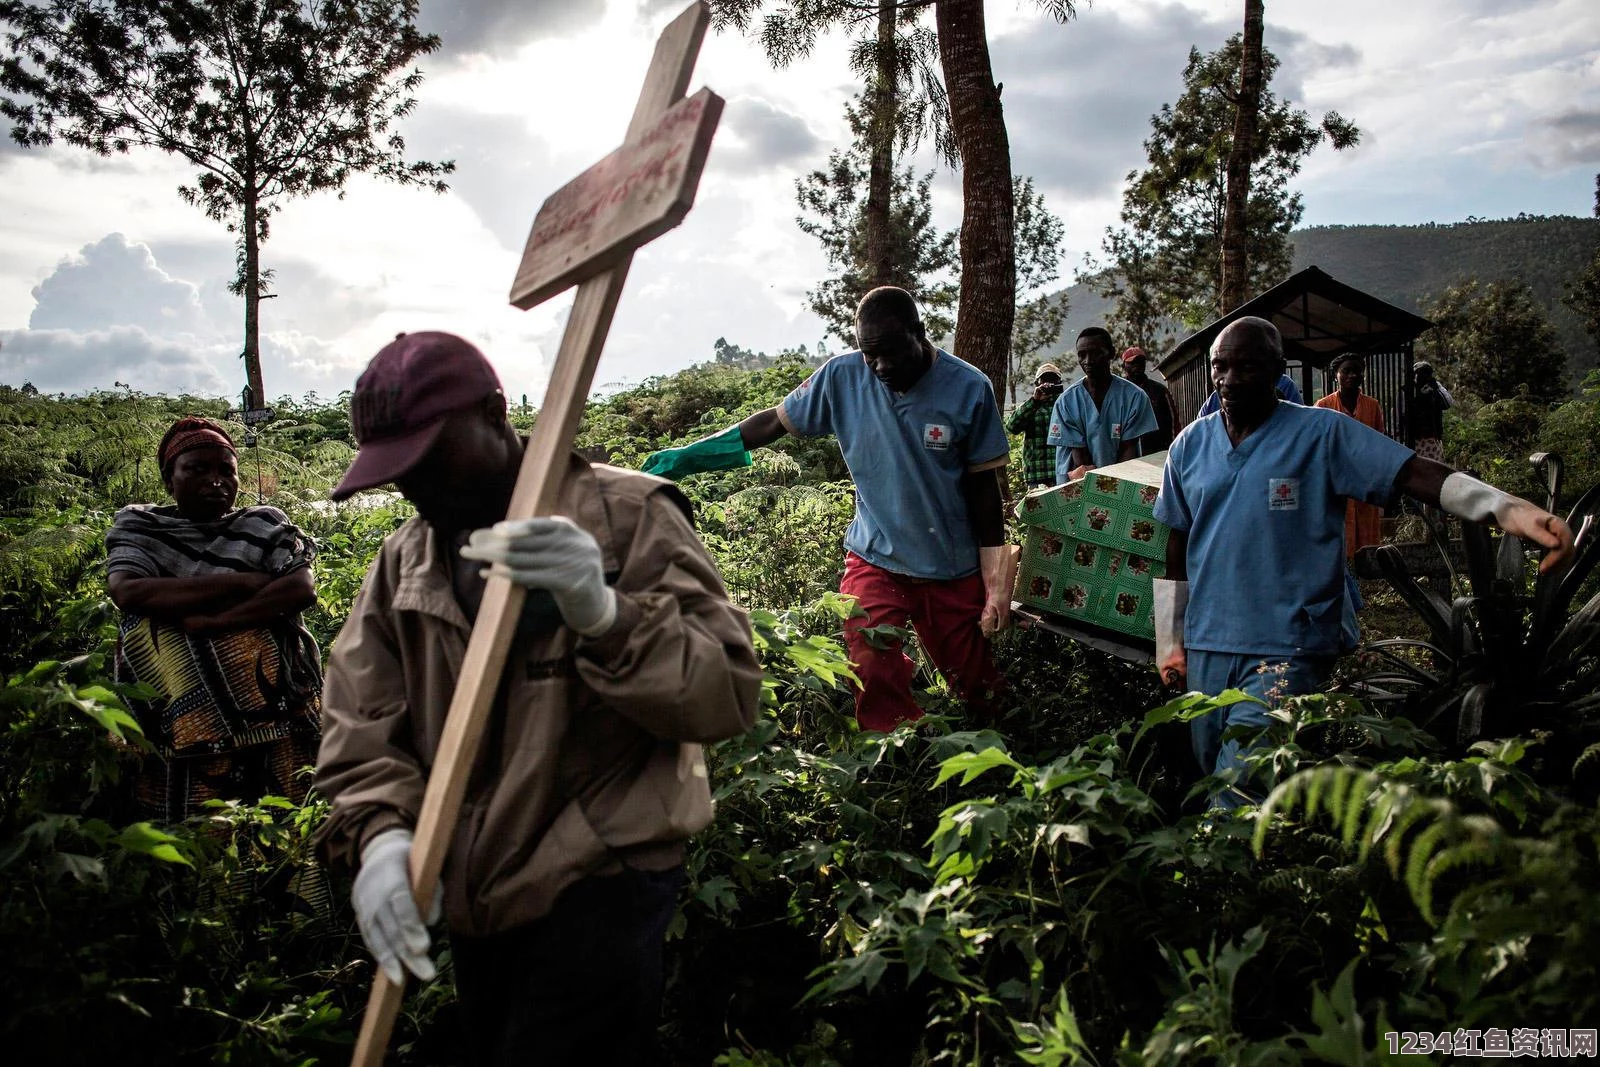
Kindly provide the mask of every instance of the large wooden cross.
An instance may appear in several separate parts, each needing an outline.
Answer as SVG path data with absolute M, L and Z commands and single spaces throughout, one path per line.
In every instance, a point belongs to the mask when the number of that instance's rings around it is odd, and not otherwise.
M 579 284 L 552 375 L 525 453 L 508 512 L 508 519 L 547 515 L 555 509 L 577 427 L 635 249 L 680 223 L 690 208 L 724 102 L 707 88 L 686 99 L 684 94 L 709 21 L 707 4 L 696 2 L 661 33 L 623 145 L 547 199 L 536 216 L 511 292 L 510 302 L 523 310 Z M 525 597 L 524 589 L 503 579 L 490 578 L 476 618 L 418 818 L 410 861 L 411 884 L 420 912 L 429 911 L 467 783 Z M 379 1067 L 405 990 L 378 969 L 352 1062 L 355 1067 Z

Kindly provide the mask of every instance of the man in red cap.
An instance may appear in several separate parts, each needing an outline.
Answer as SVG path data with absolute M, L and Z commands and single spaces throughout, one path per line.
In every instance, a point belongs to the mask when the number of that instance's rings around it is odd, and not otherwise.
M 713 814 L 700 744 L 739 734 L 754 722 L 762 679 L 746 614 L 733 606 L 692 525 L 688 502 L 669 481 L 569 457 L 556 516 L 504 522 L 525 445 L 509 423 L 498 376 L 477 348 L 450 333 L 404 333 L 378 353 L 357 383 L 350 411 L 360 453 L 333 494 L 335 500 L 392 481 L 419 512 L 385 540 L 334 646 L 327 669 L 317 786 L 333 806 L 318 840 L 331 859 L 357 871 L 352 898 L 364 942 L 390 978 L 433 978 L 429 935 L 407 880 L 413 828 L 488 573 L 507 578 L 530 590 L 443 872 L 441 892 L 472 1064 L 588 1064 L 600 1046 L 608 1063 L 649 1063 L 662 985 L 662 943 L 682 879 L 683 842 Z
M 1169 387 L 1150 378 L 1147 372 L 1149 357 L 1143 348 L 1135 346 L 1124 350 L 1120 357 L 1124 378 L 1143 389 L 1149 400 L 1157 422 L 1157 429 L 1139 438 L 1141 455 L 1149 455 L 1167 450 L 1181 424 Z

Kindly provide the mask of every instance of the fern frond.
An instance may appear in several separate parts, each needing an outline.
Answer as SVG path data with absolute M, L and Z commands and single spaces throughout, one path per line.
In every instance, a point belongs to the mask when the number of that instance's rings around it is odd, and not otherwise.
M 1431 923 L 1436 921 L 1432 907 L 1432 883 L 1428 876 L 1428 868 L 1436 853 L 1443 845 L 1451 827 L 1443 820 L 1430 823 L 1417 836 L 1410 849 L 1406 864 L 1404 879 L 1408 891 L 1425 919 Z
M 1426 920 L 1435 924 L 1434 889 L 1440 877 L 1467 864 L 1491 865 L 1499 861 L 1506 833 L 1492 817 L 1462 814 L 1450 800 L 1422 795 L 1406 784 L 1388 779 L 1373 771 L 1330 763 L 1296 774 L 1275 788 L 1261 807 L 1253 845 L 1258 855 L 1274 822 L 1299 812 L 1306 821 L 1322 816 L 1339 826 L 1341 843 L 1358 848 L 1358 862 L 1365 863 L 1379 840 L 1384 838 L 1383 858 L 1392 876 L 1403 881 L 1416 907 Z M 1281 872 L 1268 878 L 1275 884 L 1287 887 L 1304 874 Z
M 61 526 L 36 529 L 0 545 L 0 581 L 13 585 L 38 578 L 42 574 L 53 574 L 86 566 L 103 547 L 103 530 L 80 524 L 69 524 Z
M 1574 777 L 1588 764 L 1600 760 L 1600 741 L 1589 745 L 1580 754 L 1574 762 L 1572 769 L 1572 773 Z

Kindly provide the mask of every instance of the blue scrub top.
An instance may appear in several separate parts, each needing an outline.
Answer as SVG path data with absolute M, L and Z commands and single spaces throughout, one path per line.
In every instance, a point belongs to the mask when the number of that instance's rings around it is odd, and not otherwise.
M 877 379 L 859 351 L 833 357 L 787 396 L 777 410 L 788 431 L 801 436 L 836 435 L 856 489 L 856 513 L 845 535 L 845 547 L 873 565 L 903 575 L 942 580 L 965 577 L 978 571 L 978 553 L 961 479 L 966 472 L 1004 467 L 1009 457 L 1009 444 L 988 376 L 961 360 L 940 350 L 925 375 L 906 393 L 896 393 Z
M 1154 511 L 1156 520 L 1188 533 L 1187 563 L 1190 591 L 1184 629 L 1186 647 L 1209 651 L 1268 656 L 1337 654 L 1355 643 L 1354 605 L 1347 601 L 1344 535 L 1347 497 L 1382 504 L 1391 497 L 1397 475 L 1414 451 L 1338 412 L 1279 402 L 1267 422 L 1234 448 L 1220 414 L 1199 418 L 1181 433 L 1170 449 Z
M 1280 398 L 1295 404 L 1304 404 L 1303 398 L 1293 379 L 1287 374 L 1282 374 L 1276 385 L 1275 389 Z M 1201 407 L 1197 417 L 1213 414 L 1219 410 L 1220 401 L 1218 393 L 1214 389 Z
M 1144 390 L 1132 382 L 1113 376 L 1101 407 L 1097 408 L 1082 379 L 1059 395 L 1053 408 L 1048 443 L 1057 447 L 1057 483 L 1064 483 L 1072 466 L 1071 448 L 1088 448 L 1095 468 L 1116 464 L 1120 444 L 1126 440 L 1134 440 L 1159 428 L 1154 411 Z

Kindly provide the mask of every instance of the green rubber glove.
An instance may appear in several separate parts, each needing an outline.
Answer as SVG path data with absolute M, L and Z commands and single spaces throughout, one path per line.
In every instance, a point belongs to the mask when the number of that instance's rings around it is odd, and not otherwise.
M 744 445 L 739 427 L 735 426 L 685 446 L 661 450 L 647 456 L 642 467 L 643 472 L 676 481 L 686 476 L 698 473 L 730 469 L 752 465 L 751 455 Z

